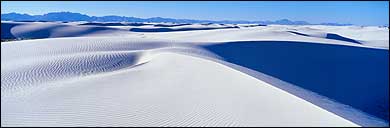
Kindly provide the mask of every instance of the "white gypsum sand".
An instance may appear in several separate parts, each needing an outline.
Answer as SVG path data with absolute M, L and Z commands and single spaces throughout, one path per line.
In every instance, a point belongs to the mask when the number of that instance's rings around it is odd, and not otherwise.
M 121 27 L 99 26 L 97 30 L 94 25 L 78 26 L 74 24 L 67 24 L 62 27 L 42 27 L 32 28 L 38 23 L 30 23 L 29 25 L 17 26 L 11 29 L 11 33 L 16 36 L 28 35 L 32 38 L 36 35 L 30 32 L 38 29 L 44 33 L 49 33 L 46 39 L 40 39 L 6 42 L 2 42 L 1 47 L 1 122 L 2 126 L 359 126 L 359 122 L 353 122 L 305 100 L 275 86 L 273 82 L 266 82 L 243 71 L 228 66 L 221 57 L 198 46 L 205 44 L 215 44 L 233 41 L 246 41 L 279 40 L 296 41 L 377 49 L 389 49 L 385 45 L 375 46 L 353 43 L 339 40 L 327 39 L 316 31 L 299 31 L 299 27 L 289 26 L 260 26 L 256 27 L 166 32 L 130 32 L 129 28 L 160 28 L 151 26 L 136 27 L 132 26 Z M 185 25 L 170 28 L 180 28 L 197 27 L 202 25 Z M 375 39 L 362 37 L 353 39 L 368 42 Z M 379 120 L 370 125 L 383 126 L 387 123 Z M 303 33 L 314 36 L 304 36 L 295 34 L 288 31 Z M 225 27 L 216 25 L 211 27 Z M 331 32 L 341 35 L 343 33 Z

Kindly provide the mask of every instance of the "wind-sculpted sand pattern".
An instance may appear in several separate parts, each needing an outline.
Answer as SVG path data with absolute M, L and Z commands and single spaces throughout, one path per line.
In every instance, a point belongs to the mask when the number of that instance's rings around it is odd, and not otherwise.
M 122 40 L 112 41 L 104 40 L 108 38 L 99 38 L 91 40 L 87 38 L 78 38 L 75 42 L 71 39 L 63 38 L 58 40 L 55 44 L 61 47 L 57 47 L 38 51 L 35 49 L 43 49 L 52 43 L 51 40 L 29 41 L 26 43 L 10 44 L 10 43 L 2 45 L 2 54 L 10 54 L 6 56 L 2 56 L 2 61 L 7 63 L 2 63 L 2 67 L 1 78 L 2 84 L 1 88 L 3 92 L 13 91 L 17 85 L 30 86 L 47 82 L 63 80 L 67 78 L 87 76 L 91 74 L 114 71 L 126 68 L 130 68 L 148 62 L 151 55 L 166 51 L 177 52 L 184 51 L 189 53 L 198 51 L 200 50 L 190 50 L 191 47 L 175 47 L 175 44 L 167 42 L 165 43 L 150 42 L 140 41 L 136 43 L 131 41 Z M 10 53 L 18 49 L 24 49 L 25 51 L 12 54 L 12 56 Z M 82 42 L 86 45 L 79 45 L 78 42 Z M 97 45 L 99 44 L 107 44 L 107 46 Z M 7 93 L 2 93 L 2 95 L 6 95 Z
M 378 102 L 369 103 L 370 99 L 383 100 L 389 97 L 377 97 L 386 95 L 387 74 L 383 65 L 388 65 L 388 50 L 371 48 L 361 44 L 340 40 L 297 35 L 277 26 L 271 26 L 271 30 L 266 26 L 258 26 L 239 29 L 235 28 L 212 27 L 217 29 L 204 31 L 191 25 L 163 26 L 170 29 L 197 28 L 189 31 L 164 32 L 130 32 L 126 29 L 105 27 L 113 24 L 93 25 L 81 25 L 77 27 L 70 25 L 42 25 L 32 28 L 25 26 L 30 32 L 22 31 L 23 25 L 9 27 L 11 35 L 18 37 L 22 33 L 33 36 L 35 31 L 45 31 L 47 35 L 41 39 L 1 42 L 1 126 L 8 126 L 388 126 L 388 122 L 377 106 L 383 105 Z M 286 39 L 317 40 L 322 43 L 313 42 L 271 41 L 243 41 L 233 42 L 216 40 L 221 37 L 229 37 L 225 40 L 236 40 L 244 37 L 251 40 L 266 35 L 282 36 Z M 90 28 L 105 28 L 101 31 L 120 32 L 119 36 L 105 35 L 93 35 L 101 29 L 87 29 Z M 366 98 L 353 99 L 365 91 L 362 88 L 375 83 L 376 88 L 366 89 Z M 317 66 L 337 75 L 330 76 L 316 72 Z M 338 88 L 353 90 L 352 85 L 360 88 L 343 96 Z M 361 66 L 364 74 L 348 71 Z M 327 79 L 340 81 L 331 86 L 327 85 Z M 333 64 L 337 62 L 356 65 L 350 66 Z M 304 74 L 296 75 L 297 68 Z M 199 37 L 203 42 L 191 40 Z M 304 56 L 311 65 L 303 62 Z M 87 35 L 93 34 L 87 37 L 72 37 Z M 363 58 L 356 58 L 352 55 L 357 55 Z M 71 31 L 66 34 L 61 30 Z M 310 35 L 318 36 L 313 31 Z M 320 90 L 326 86 L 328 90 Z M 333 42 L 326 45 L 326 41 Z M 371 67 L 362 67 L 367 64 Z
M 238 28 L 240 27 L 235 26 L 233 27 L 229 26 L 227 27 L 212 27 L 196 28 L 175 28 L 177 29 L 171 28 L 131 28 L 130 31 L 135 32 L 169 32 L 186 31 L 207 30 L 224 29 Z
M 295 102 L 302 105 L 287 107 L 298 112 L 303 106 L 307 107 L 306 112 L 299 112 L 299 116 L 295 114 L 280 113 L 286 118 L 292 116 L 304 120 L 311 119 L 318 120 L 302 123 L 286 120 L 279 120 L 280 124 L 301 125 L 314 125 L 332 120 L 328 125 L 354 125 L 353 123 L 321 109 L 305 101 L 255 79 L 211 61 L 180 55 L 180 52 L 188 54 L 195 53 L 213 58 L 218 58 L 206 51 L 201 54 L 201 49 L 190 51 L 195 48 L 188 44 L 183 49 L 170 43 L 157 43 L 154 48 L 142 47 L 152 42 L 133 41 L 116 41 L 109 38 L 99 38 L 76 45 L 75 44 L 89 38 L 68 38 L 66 39 L 54 39 L 56 42 L 51 43 L 52 39 L 2 44 L 2 56 L 2 81 L 1 85 L 2 95 L 2 126 L 48 126 L 52 125 L 63 126 L 177 126 L 241 126 L 272 125 L 275 119 L 263 116 L 262 109 L 276 109 L 273 111 L 281 111 L 287 108 L 283 105 L 279 107 L 272 107 L 267 105 L 277 104 L 283 99 L 287 102 Z M 202 75 L 225 71 L 224 76 L 214 76 L 213 81 L 204 81 Z M 287 98 L 276 100 L 265 98 L 269 93 L 274 93 L 279 96 Z M 52 49 L 42 49 L 37 52 L 36 48 L 49 45 L 63 45 Z M 307 115 L 314 112 L 320 115 L 316 119 Z M 186 72 L 191 72 L 194 76 L 182 77 Z M 16 48 L 24 50 L 12 55 Z M 225 83 L 227 78 L 231 79 L 230 84 Z M 106 43 L 111 46 L 101 47 Z M 96 46 L 98 40 L 103 40 Z M 104 40 L 113 40 L 105 43 Z M 245 81 L 237 81 L 241 78 Z M 181 75 L 181 79 L 176 78 Z M 145 79 L 150 77 L 154 79 Z

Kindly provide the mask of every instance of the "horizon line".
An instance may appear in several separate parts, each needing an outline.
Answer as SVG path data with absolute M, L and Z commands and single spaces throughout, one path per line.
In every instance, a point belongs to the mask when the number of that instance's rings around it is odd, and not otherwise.
M 200 19 L 180 18 L 162 17 L 157 16 L 155 17 L 144 18 L 132 16 L 111 15 L 98 16 L 94 16 L 89 14 L 77 12 L 65 11 L 56 11 L 52 12 L 48 12 L 41 14 L 32 14 L 15 12 L 3 13 L 0 15 L 13 13 L 20 14 L 24 14 L 32 16 L 43 15 L 51 13 L 77 13 L 82 15 L 86 15 L 90 17 L 100 17 L 111 16 L 128 17 L 143 19 L 160 18 L 170 19 L 181 20 L 191 20 L 208 21 L 220 22 L 224 21 L 237 22 L 237 21 L 250 22 L 274 22 L 284 20 L 286 20 L 294 22 L 305 22 L 311 25 L 315 25 L 328 24 L 334 24 L 351 25 L 355 25 L 357 24 L 348 23 L 330 22 L 315 23 L 311 23 L 307 21 L 301 20 L 292 20 L 285 18 L 280 19 L 276 20 L 238 20 L 226 20 L 228 19 L 222 20 L 218 20 Z M 378 26 L 389 26 L 387 25 L 375 25 Z M 360 26 L 368 26 L 366 25 L 357 25 Z M 373 25 L 368 25 L 371 26 L 375 26 Z

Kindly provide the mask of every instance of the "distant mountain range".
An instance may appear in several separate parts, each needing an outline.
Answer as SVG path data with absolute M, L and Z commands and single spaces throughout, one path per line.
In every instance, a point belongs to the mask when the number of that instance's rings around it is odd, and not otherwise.
M 292 21 L 285 19 L 274 21 L 235 21 L 225 20 L 221 21 L 203 20 L 182 19 L 164 18 L 159 17 L 147 18 L 138 18 L 134 17 L 116 16 L 114 15 L 98 17 L 94 16 L 89 16 L 84 14 L 68 12 L 53 12 L 42 15 L 34 15 L 14 13 L 1 14 L 1 20 L 4 21 L 55 21 L 70 22 L 77 21 L 100 22 L 161 22 L 184 23 L 208 23 L 231 24 L 262 24 L 267 25 L 271 24 L 288 25 L 316 25 L 303 21 Z M 317 25 L 325 25 L 340 26 L 353 25 L 351 24 L 327 23 L 326 23 L 316 24 Z

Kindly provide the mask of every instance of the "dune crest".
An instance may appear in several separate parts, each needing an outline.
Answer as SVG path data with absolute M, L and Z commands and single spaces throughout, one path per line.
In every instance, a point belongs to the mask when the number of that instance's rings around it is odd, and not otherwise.
M 317 26 L 280 26 L 276 25 L 240 27 L 246 25 L 216 24 L 151 24 L 143 25 L 96 23 L 91 24 L 79 23 L 66 23 L 36 22 L 8 24 L 3 22 L 2 32 L 10 32 L 6 36 L 12 38 L 32 38 L 28 40 L 1 42 L 1 126 L 8 126 L 388 126 L 388 115 L 384 114 L 389 106 L 385 103 L 388 99 L 388 47 L 380 43 L 389 39 L 377 39 L 361 36 L 351 36 L 343 32 Z M 363 28 L 370 34 L 377 32 L 385 36 L 381 28 Z M 336 34 L 336 38 L 326 36 L 330 33 Z M 354 37 L 347 40 L 338 37 Z M 346 31 L 354 28 L 342 28 Z M 354 42 L 350 40 L 358 40 L 359 43 Z M 374 46 L 369 43 L 379 43 Z M 202 31 L 209 28 L 214 30 Z

